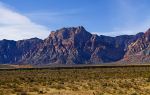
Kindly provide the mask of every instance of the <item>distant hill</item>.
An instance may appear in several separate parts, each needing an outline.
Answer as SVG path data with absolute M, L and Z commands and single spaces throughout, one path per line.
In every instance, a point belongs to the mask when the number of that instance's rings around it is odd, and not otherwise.
M 149 58 L 150 52 L 150 30 L 144 33 L 139 33 L 135 35 L 124 35 L 113 37 L 106 36 L 102 35 L 100 36 L 93 34 L 89 33 L 83 26 L 78 26 L 80 27 L 74 27 L 64 28 L 54 31 L 51 32 L 51 33 L 47 38 L 43 40 L 36 38 L 29 39 L 25 40 L 16 41 L 6 40 L 1 40 L 0 43 L 0 63 L 3 64 L 31 64 L 35 65 L 44 64 L 93 64 L 106 63 L 119 61 L 128 62 L 150 62 L 150 56 Z

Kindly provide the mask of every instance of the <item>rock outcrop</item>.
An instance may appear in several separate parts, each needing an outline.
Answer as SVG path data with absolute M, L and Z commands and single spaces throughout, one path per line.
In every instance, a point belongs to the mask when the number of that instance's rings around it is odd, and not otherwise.
M 145 62 L 143 63 L 148 62 L 150 62 L 150 29 L 148 30 L 144 33 L 139 34 L 138 36 L 136 35 L 137 36 L 136 40 L 135 40 L 128 45 L 127 51 L 125 55 L 123 60 L 125 61 L 138 63 Z

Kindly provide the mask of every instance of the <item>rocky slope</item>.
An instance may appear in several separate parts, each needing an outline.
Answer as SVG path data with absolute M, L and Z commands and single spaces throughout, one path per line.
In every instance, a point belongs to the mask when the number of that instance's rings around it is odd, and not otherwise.
M 150 29 L 148 30 L 144 33 L 140 34 L 140 36 L 138 36 L 138 38 L 128 45 L 127 51 L 125 55 L 123 60 L 125 61 L 134 62 L 145 62 L 143 63 L 148 62 L 150 62 Z
M 50 32 L 52 33 L 46 38 L 47 39 L 41 40 L 37 38 L 34 38 L 26 40 L 16 41 L 4 40 L 0 41 L 0 63 L 7 63 L 28 64 L 35 64 L 33 65 L 40 64 L 94 64 L 103 63 L 114 62 L 122 60 L 127 62 L 131 62 L 135 60 L 137 60 L 141 61 L 141 57 L 143 61 L 149 61 L 150 48 L 149 44 L 150 40 L 150 29 L 145 33 L 139 33 L 135 35 L 123 35 L 115 37 L 111 37 L 102 35 L 100 36 L 92 34 L 85 30 L 84 27 L 80 26 L 78 27 L 63 28 L 55 31 Z

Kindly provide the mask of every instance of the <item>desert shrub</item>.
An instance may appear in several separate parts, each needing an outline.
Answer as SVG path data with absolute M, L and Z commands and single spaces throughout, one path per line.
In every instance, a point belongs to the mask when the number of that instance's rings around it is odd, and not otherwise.
M 54 88 L 60 90 L 61 89 L 65 89 L 64 85 L 60 84 L 54 84 L 56 85 L 51 85 L 50 88 Z
M 139 95 L 139 94 L 135 92 L 130 95 Z
M 148 77 L 147 80 L 147 82 L 150 82 L 150 77 Z
M 43 88 L 39 90 L 38 93 L 39 94 L 46 94 L 46 92 L 47 94 L 46 89 L 43 89 Z
M 27 92 L 23 91 L 22 92 L 18 92 L 17 95 L 28 95 Z
M 33 87 L 28 90 L 31 92 L 39 92 L 40 88 L 39 90 L 39 87 Z
M 77 86 L 73 86 L 72 85 L 71 90 L 75 91 L 79 91 L 79 88 Z

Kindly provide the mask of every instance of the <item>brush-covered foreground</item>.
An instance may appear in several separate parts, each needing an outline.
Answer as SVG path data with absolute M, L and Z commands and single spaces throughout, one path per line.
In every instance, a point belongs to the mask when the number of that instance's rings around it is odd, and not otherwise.
M 150 95 L 150 68 L 149 66 L 147 67 L 128 67 L 108 68 L 96 68 L 76 69 L 45 69 L 15 70 L 0 70 L 0 95 L 52 95 Z

